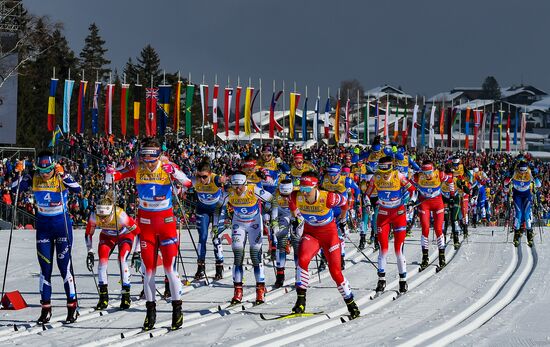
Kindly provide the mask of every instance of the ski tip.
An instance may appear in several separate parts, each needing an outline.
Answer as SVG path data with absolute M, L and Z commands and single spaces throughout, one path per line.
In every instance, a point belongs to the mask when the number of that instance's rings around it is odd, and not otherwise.
M 149 337 L 151 338 L 155 337 L 154 336 L 152 332 L 149 332 Z
M 346 319 L 344 317 L 340 317 L 341 324 L 342 323 L 346 323 Z
M 121 339 L 124 339 L 125 337 L 124 333 L 121 333 L 120 336 Z
M 242 312 L 243 311 L 247 310 L 246 309 L 246 308 L 243 304 L 241 307 Z
M 266 318 L 263 313 L 260 313 L 259 315 L 262 320 L 266 320 Z
M 217 311 L 222 311 L 221 305 L 218 305 L 217 309 L 219 310 Z

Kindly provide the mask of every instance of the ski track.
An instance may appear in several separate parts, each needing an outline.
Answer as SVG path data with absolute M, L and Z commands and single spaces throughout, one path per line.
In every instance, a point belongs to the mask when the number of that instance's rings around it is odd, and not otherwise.
M 188 345 L 287 345 L 353 344 L 385 346 L 396 345 L 476 345 L 529 346 L 550 344 L 550 330 L 546 327 L 550 310 L 550 270 L 546 243 L 541 244 L 537 234 L 536 245 L 532 250 L 523 244 L 518 251 L 509 243 L 505 244 L 506 234 L 496 227 L 477 228 L 451 259 L 454 250 L 447 249 L 448 266 L 436 275 L 433 264 L 421 273 L 416 273 L 414 262 L 420 262 L 419 230 L 414 228 L 412 237 L 407 238 L 405 250 L 408 266 L 409 293 L 395 300 L 391 285 L 397 285 L 397 271 L 391 241 L 388 257 L 387 275 L 388 285 L 385 293 L 371 302 L 368 298 L 377 281 L 376 271 L 350 243 L 346 244 L 347 261 L 344 275 L 349 280 L 362 313 L 362 318 L 342 324 L 339 315 L 348 313 L 344 303 L 327 271 L 322 272 L 322 282 L 318 283 L 314 258 L 310 264 L 311 288 L 308 292 L 307 311 L 324 311 L 325 315 L 280 321 L 263 321 L 256 313 L 289 312 L 296 298 L 293 288 L 294 266 L 291 255 L 287 257 L 286 290 L 268 291 L 265 304 L 253 308 L 250 302 L 242 301 L 248 310 L 241 312 L 241 306 L 217 312 L 217 305 L 226 306 L 233 293 L 230 265 L 234 261 L 230 246 L 224 245 L 225 267 L 224 279 L 207 287 L 204 282 L 183 288 L 186 292 L 183 296 L 184 324 L 181 330 L 168 333 L 172 306 L 157 297 L 157 328 L 150 333 L 139 333 L 145 314 L 144 300 L 135 302 L 129 310 L 121 311 L 111 308 L 102 314 L 91 310 L 97 301 L 95 285 L 85 266 L 85 249 L 82 230 L 76 230 L 73 249 L 77 288 L 82 313 L 76 324 L 64 325 L 57 322 L 66 314 L 64 293 L 58 271 L 54 269 L 52 302 L 54 316 L 47 330 L 34 326 L 33 321 L 39 314 L 38 272 L 33 231 L 15 230 L 5 291 L 20 290 L 30 307 L 19 311 L 0 311 L 0 344 L 55 346 L 62 345 L 127 345 L 180 344 L 184 341 Z M 186 230 L 182 232 L 183 254 L 187 275 L 191 278 L 196 270 L 195 255 Z M 118 267 L 113 255 L 109 264 L 111 304 L 115 308 L 119 303 Z M 249 263 L 245 272 L 244 300 L 253 301 L 255 296 L 252 267 Z M 4 267 L 8 231 L 0 231 L 0 267 Z M 207 245 L 207 267 L 210 278 L 214 273 L 211 245 Z M 265 261 L 266 286 L 274 283 L 273 267 Z M 141 291 L 140 276 L 133 276 L 132 297 Z M 157 289 L 164 291 L 162 270 L 158 270 Z M 368 247 L 365 252 L 376 264 L 377 252 Z M 437 261 L 436 246 L 431 242 L 430 260 Z M 487 299 L 485 294 L 491 290 L 496 293 Z M 357 243 L 358 235 L 352 234 L 352 240 Z M 510 275 L 505 275 L 509 267 L 513 268 Z M 513 252 L 518 252 L 515 265 Z M 13 324 L 20 330 L 14 331 Z M 300 329 L 293 333 L 293 327 Z

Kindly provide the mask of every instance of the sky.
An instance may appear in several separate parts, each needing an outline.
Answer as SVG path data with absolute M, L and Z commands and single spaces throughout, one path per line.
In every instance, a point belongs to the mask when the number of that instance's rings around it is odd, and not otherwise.
M 502 87 L 524 83 L 534 85 L 550 94 L 549 66 L 550 46 L 548 42 L 550 1 L 534 0 L 464 0 L 460 1 L 418 0 L 371 1 L 361 0 L 206 0 L 198 1 L 176 0 L 23 0 L 24 5 L 32 14 L 49 16 L 51 20 L 64 23 L 64 33 L 76 55 L 81 51 L 91 23 L 96 22 L 108 49 L 107 58 L 111 60 L 111 68 L 121 71 L 130 56 L 135 61 L 143 47 L 150 43 L 159 54 L 162 68 L 169 72 L 179 71 L 186 76 L 190 73 L 193 82 L 213 83 L 217 74 L 219 85 L 225 85 L 229 76 L 232 86 L 240 76 L 241 85 L 247 86 L 249 77 L 256 88 L 261 77 L 263 89 L 271 90 L 274 79 L 279 90 L 284 79 L 287 88 L 295 88 L 303 93 L 307 85 L 309 95 L 316 94 L 318 85 L 324 97 L 330 88 L 333 95 L 343 80 L 358 79 L 365 90 L 386 84 L 402 87 L 408 94 L 429 96 L 458 87 L 478 87 L 487 76 L 494 76 Z

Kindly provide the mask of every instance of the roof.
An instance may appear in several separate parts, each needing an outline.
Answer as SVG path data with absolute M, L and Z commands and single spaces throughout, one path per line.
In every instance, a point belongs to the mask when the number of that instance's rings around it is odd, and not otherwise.
M 405 93 L 401 90 L 390 85 L 385 84 L 387 85 L 377 87 L 364 92 L 364 96 L 371 96 L 377 98 L 377 99 L 388 95 L 398 97 L 408 98 L 412 98 L 412 96 Z
M 461 91 L 456 91 L 458 92 L 445 92 L 439 93 L 433 96 L 426 101 L 432 103 L 435 102 L 451 102 L 465 93 Z
M 474 109 L 490 105 L 496 102 L 493 100 L 483 100 L 477 99 L 475 100 L 469 101 L 465 103 L 455 106 L 456 108 L 461 110 L 465 110 L 468 108 Z

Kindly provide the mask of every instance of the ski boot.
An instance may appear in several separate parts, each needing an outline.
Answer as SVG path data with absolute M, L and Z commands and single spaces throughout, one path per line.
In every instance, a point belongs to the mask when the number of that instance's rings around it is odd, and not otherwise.
M 306 289 L 300 288 L 296 288 L 297 294 L 297 299 L 295 304 L 293 308 L 292 309 L 292 313 L 303 313 L 305 312 L 306 302 Z
M 217 261 L 215 268 L 216 268 L 215 277 L 214 275 L 214 280 L 221 280 L 223 277 L 223 269 L 224 271 L 223 263 L 218 263 Z
M 205 265 L 204 261 L 198 261 L 197 264 L 197 270 L 195 275 L 194 276 L 194 280 L 197 281 L 205 277 Z
M 469 234 L 468 233 L 468 226 L 467 224 L 463 224 L 463 237 L 464 239 L 468 238 Z
M 146 304 L 146 310 L 147 308 L 146 317 L 143 326 L 143 330 L 146 331 L 153 329 L 156 321 L 156 303 L 152 301 L 147 301 Z
M 442 268 L 446 266 L 445 251 L 445 249 L 439 249 L 439 264 L 436 271 L 439 272 Z
M 385 273 L 383 272 L 379 272 L 378 275 L 379 279 L 378 280 L 377 286 L 375 290 L 377 293 L 382 292 L 385 290 L 386 284 Z
M 408 290 L 408 286 L 407 282 L 405 278 L 400 278 L 399 283 L 399 293 L 402 294 L 407 292 Z
M 514 237 L 513 242 L 515 247 L 518 247 L 520 242 L 521 234 L 519 229 L 514 229 Z
M 75 301 L 74 299 L 67 302 L 67 316 L 65 320 L 65 324 L 67 324 L 74 323 L 77 319 L 78 315 L 77 308 L 78 306 L 76 300 Z
M 429 266 L 429 260 L 428 249 L 422 249 L 422 262 L 420 265 L 419 272 L 423 271 L 425 269 Z
M 408 224 L 407 222 L 406 229 L 406 236 L 408 237 L 412 236 L 412 228 L 413 224 L 414 223 L 410 222 Z
M 366 236 L 365 234 L 361 234 L 360 236 L 360 240 L 358 248 L 361 250 L 364 250 L 365 249 L 366 241 Z
M 49 322 L 52 315 L 51 309 L 51 305 L 50 301 L 44 301 L 42 302 L 41 303 L 41 314 L 37 321 L 38 324 L 44 324 Z
M 273 286 L 275 289 L 280 288 L 283 286 L 285 278 L 285 269 L 283 268 L 277 268 L 276 273 L 276 280 L 274 286 Z
M 264 303 L 265 301 L 265 294 L 266 290 L 265 287 L 265 283 L 259 282 L 256 285 L 256 296 L 255 305 L 259 305 Z
M 234 285 L 234 295 L 231 301 L 231 305 L 234 305 L 239 304 L 242 302 L 243 292 L 242 282 L 235 282 Z
M 533 229 L 528 229 L 526 230 L 527 234 L 527 238 L 528 246 L 531 247 L 533 246 L 534 242 L 534 240 Z
M 176 330 L 182 327 L 183 321 L 182 304 L 182 300 L 174 300 L 176 301 L 172 301 L 172 308 L 173 306 L 172 317 L 171 330 Z
M 171 297 L 171 293 L 169 281 L 167 277 L 165 275 L 164 282 L 165 286 L 165 290 L 163 295 L 164 299 L 167 299 Z
M 122 287 L 121 294 L 121 298 L 120 309 L 126 309 L 130 308 L 131 303 L 130 294 L 130 286 L 128 285 L 123 285 Z
M 95 308 L 97 310 L 103 310 L 107 308 L 109 299 L 108 292 L 108 286 L 105 284 L 100 284 L 99 287 L 99 301 Z
M 354 319 L 360 316 L 360 312 L 358 307 L 354 300 L 353 294 L 350 298 L 346 299 L 345 300 L 350 316 L 350 319 Z
M 453 239 L 454 249 L 457 250 L 460 246 L 459 238 L 458 233 L 459 232 L 453 232 Z

